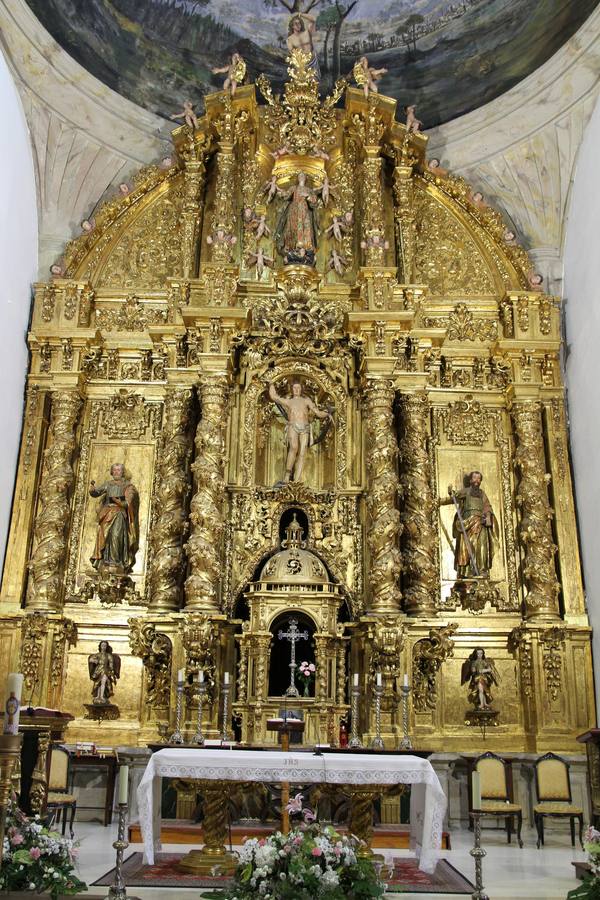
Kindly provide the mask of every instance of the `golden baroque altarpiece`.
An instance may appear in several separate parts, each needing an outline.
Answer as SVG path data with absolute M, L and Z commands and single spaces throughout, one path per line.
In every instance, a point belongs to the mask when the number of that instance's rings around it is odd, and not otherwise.
M 579 749 L 573 738 L 595 722 L 590 636 L 582 588 L 560 366 L 559 302 L 529 284 L 530 262 L 495 211 L 478 201 L 463 180 L 426 165 L 426 137 L 395 121 L 395 100 L 339 84 L 324 102 L 300 52 L 294 55 L 283 97 L 274 97 L 267 80 L 208 96 L 197 130 L 185 125 L 173 132 L 174 158 L 140 172 L 129 192 L 103 205 L 88 232 L 66 246 L 62 273 L 35 288 L 24 426 L 2 591 L 1 666 L 25 674 L 25 700 L 73 713 L 69 739 L 102 739 L 103 744 L 143 744 L 173 730 L 177 670 L 206 673 L 205 734 L 218 737 L 222 673 L 233 673 L 232 711 L 243 742 L 273 743 L 266 719 L 279 715 L 289 673 L 276 632 L 295 617 L 309 632 L 316 677 L 311 695 L 289 700 L 306 718 L 305 742 L 334 740 L 349 709 L 348 681 L 358 672 L 361 690 L 360 733 L 373 736 L 372 688 L 377 671 L 383 678 L 382 731 L 387 747 L 397 747 L 402 735 L 400 701 L 403 673 L 412 681 L 410 732 L 415 746 L 450 751 L 482 744 L 482 731 L 470 717 L 461 671 L 470 659 L 493 659 L 494 712 L 485 747 L 516 750 Z M 482 564 L 458 559 L 461 524 L 447 486 L 464 499 L 472 471 L 478 471 L 494 523 Z M 104 640 L 121 660 L 120 680 L 111 679 L 111 714 L 93 713 L 87 657 L 103 660 Z M 196 697 L 190 686 L 184 705 L 187 732 L 195 731 Z M 291 415 L 292 398 L 303 398 L 300 420 Z M 292 477 L 300 452 L 304 471 Z

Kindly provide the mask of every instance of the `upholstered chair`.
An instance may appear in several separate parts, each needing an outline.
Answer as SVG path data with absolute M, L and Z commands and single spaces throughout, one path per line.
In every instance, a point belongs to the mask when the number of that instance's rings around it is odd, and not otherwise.
M 537 847 L 544 846 L 544 817 L 563 818 L 568 818 L 570 822 L 571 838 L 572 847 L 575 847 L 575 820 L 579 820 L 579 840 L 583 849 L 582 835 L 583 831 L 583 809 L 573 804 L 569 770 L 569 764 L 556 754 L 549 752 L 537 760 L 535 764 L 535 779 L 537 798 L 537 803 L 534 807 L 534 820 L 538 834 Z
M 510 761 L 505 760 L 491 752 L 486 752 L 472 761 L 470 775 L 475 770 L 479 773 L 481 788 L 481 815 L 487 817 L 504 818 L 507 835 L 507 842 L 511 843 L 514 821 L 516 820 L 517 839 L 519 847 L 523 848 L 523 842 L 521 837 L 522 825 L 522 807 L 513 801 L 512 767 Z M 471 776 L 469 782 L 469 813 L 471 824 L 472 820 L 473 803 L 471 791 Z
M 56 817 L 57 825 L 60 821 L 61 811 L 63 815 L 62 834 L 65 835 L 68 811 L 70 811 L 69 829 L 72 838 L 74 833 L 73 827 L 76 811 L 76 799 L 74 795 L 68 793 L 69 755 L 67 751 L 60 747 L 53 745 L 51 757 L 47 802 L 46 808 L 48 813 Z

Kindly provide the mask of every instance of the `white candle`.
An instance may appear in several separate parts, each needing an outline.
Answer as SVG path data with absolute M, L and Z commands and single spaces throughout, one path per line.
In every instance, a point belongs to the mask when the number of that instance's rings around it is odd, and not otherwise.
M 12 673 L 8 675 L 6 691 L 6 699 L 4 715 L 4 734 L 18 734 L 20 712 L 22 691 L 24 679 L 23 674 L 17 673 Z
M 229 685 L 229 672 L 225 672 L 224 675 L 224 683 L 225 685 Z
M 357 673 L 356 672 L 353 676 L 353 683 L 354 687 L 358 687 L 359 683 L 359 674 Z
M 481 809 L 481 783 L 479 771 L 474 770 L 472 774 L 472 809 L 477 811 Z
M 376 683 L 377 687 L 380 687 L 382 684 L 382 676 L 380 672 L 377 672 L 376 675 Z
M 409 685 L 409 681 L 407 672 L 406 674 L 405 672 L 403 681 L 404 687 L 408 687 Z
M 204 683 L 204 674 L 203 670 L 199 670 L 198 677 L 198 681 L 200 684 Z
M 178 672 L 178 676 L 177 678 L 178 684 L 183 684 L 184 680 L 184 669 L 179 669 Z
M 128 800 L 128 771 L 129 767 L 126 765 L 121 765 L 119 771 L 118 796 L 118 804 L 127 804 Z

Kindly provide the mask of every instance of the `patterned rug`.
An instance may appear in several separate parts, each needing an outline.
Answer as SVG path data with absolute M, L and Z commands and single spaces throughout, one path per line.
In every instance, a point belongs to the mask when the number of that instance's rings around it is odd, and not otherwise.
M 155 864 L 151 866 L 143 863 L 143 853 L 135 852 L 126 859 L 123 865 L 123 874 L 127 887 L 173 887 L 198 889 L 199 888 L 223 888 L 231 884 L 231 879 L 222 876 L 201 878 L 178 869 L 177 864 L 185 854 L 160 853 L 156 855 Z M 430 894 L 439 894 L 470 895 L 474 888 L 446 859 L 439 862 L 434 873 L 430 875 L 420 871 L 415 859 L 401 859 L 395 861 L 393 871 L 386 869 L 385 875 L 389 893 L 408 892 Z M 107 886 L 113 884 L 114 868 L 92 884 L 95 886 Z

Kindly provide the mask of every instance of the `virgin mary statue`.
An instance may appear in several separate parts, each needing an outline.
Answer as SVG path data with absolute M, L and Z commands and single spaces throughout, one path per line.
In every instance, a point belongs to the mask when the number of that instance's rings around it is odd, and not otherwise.
M 288 193 L 285 198 L 286 202 L 280 214 L 276 227 L 275 238 L 278 251 L 284 258 L 285 263 L 298 263 L 308 265 L 314 265 L 317 242 L 317 233 L 315 209 L 317 202 L 317 196 L 306 183 L 306 173 L 300 172 L 297 177 L 297 183 Z

